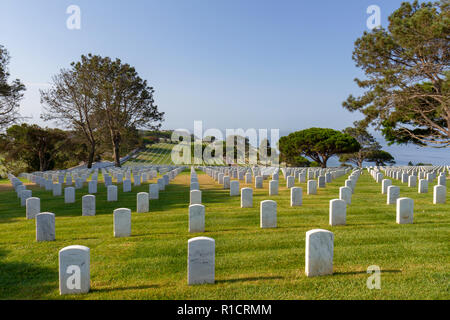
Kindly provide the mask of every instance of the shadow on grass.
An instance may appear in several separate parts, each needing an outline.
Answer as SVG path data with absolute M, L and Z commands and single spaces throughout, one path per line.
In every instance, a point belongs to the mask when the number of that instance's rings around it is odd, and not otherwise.
M 113 292 L 117 291 L 136 290 L 142 290 L 159 288 L 161 286 L 157 285 L 142 285 L 138 286 L 121 287 L 111 288 L 101 288 L 99 289 L 91 288 L 90 292 Z
M 334 272 L 333 275 L 348 275 L 365 274 L 370 274 L 366 272 L 368 271 L 352 271 L 348 272 Z M 386 273 L 400 273 L 403 271 L 399 270 L 385 270 L 381 269 L 381 274 Z
M 82 215 L 82 196 L 89 194 L 86 183 L 83 188 L 76 190 L 76 202 L 68 204 L 64 203 L 64 196 L 53 197 L 51 192 L 38 187 L 33 187 L 33 196 L 41 199 L 41 211 L 55 213 L 56 217 L 78 217 Z M 98 191 L 95 195 L 96 199 L 96 216 L 107 215 L 112 215 L 113 211 L 118 208 L 128 208 L 136 212 L 136 202 L 137 192 L 149 192 L 149 184 L 157 182 L 155 180 L 140 186 L 132 186 L 132 191 L 124 193 L 122 190 L 122 184 L 115 184 L 118 188 L 118 202 L 107 202 L 107 190 L 103 183 L 99 183 L 98 187 Z M 183 208 L 187 211 L 189 206 L 190 190 L 189 184 L 179 183 L 168 184 L 165 190 L 159 192 L 159 200 L 150 200 L 150 212 L 170 212 L 171 209 L 178 209 Z M 7 191 L 5 192 L 0 192 L 0 203 L 5 204 L 4 208 L 0 208 L 0 223 L 5 223 L 9 222 L 13 219 L 25 217 L 25 207 L 20 207 L 20 203 L 14 191 Z M 206 189 L 202 189 L 202 201 L 205 206 L 212 204 L 216 204 L 239 203 L 239 197 L 229 197 L 229 190 L 217 188 L 205 185 Z
M 0 299 L 27 299 L 42 298 L 47 294 L 57 289 L 57 285 L 49 284 L 57 279 L 58 279 L 58 271 L 55 269 L 39 267 L 39 266 L 33 264 L 22 262 L 5 262 L 4 259 L 8 252 L 0 249 Z
M 215 232 L 219 233 L 224 232 L 229 232 L 242 231 L 246 231 L 250 230 L 247 228 L 237 228 L 229 229 L 225 229 L 219 228 L 221 229 L 214 230 L 210 230 L 210 232 Z
M 179 233 L 173 232 L 148 232 L 150 233 L 144 233 L 132 234 L 128 237 L 134 238 L 133 237 L 139 238 L 140 237 L 145 237 L 157 235 L 176 235 Z
M 277 276 L 269 276 L 267 277 L 251 277 L 243 278 L 229 279 L 217 280 L 214 282 L 219 283 L 227 283 L 246 282 L 252 281 L 271 280 L 278 280 L 283 279 L 283 277 Z

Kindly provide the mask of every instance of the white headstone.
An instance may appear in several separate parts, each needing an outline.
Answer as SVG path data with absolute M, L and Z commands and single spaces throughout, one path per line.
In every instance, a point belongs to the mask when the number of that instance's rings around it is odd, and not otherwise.
M 336 199 L 332 199 L 334 200 L 330 200 L 329 209 L 329 224 L 332 226 L 341 225 L 345 225 L 346 223 L 346 203 L 344 200 Z
M 32 197 L 32 191 L 30 190 L 25 190 L 27 189 L 23 190 L 22 190 L 20 194 L 21 206 L 26 206 L 26 201 L 27 199 Z
M 250 188 L 242 188 L 241 191 L 241 208 L 249 208 L 253 207 L 253 190 Z
M 353 195 L 354 191 L 353 181 L 349 179 L 348 178 L 345 182 L 345 187 L 349 187 L 352 191 L 352 193 Z
M 215 281 L 215 243 L 214 239 L 206 237 L 197 237 L 188 240 L 188 285 L 205 284 L 213 284 Z
M 291 188 L 294 187 L 295 183 L 295 177 L 293 176 L 288 176 L 286 182 L 286 186 L 287 188 Z
M 396 215 L 396 222 L 399 224 L 412 224 L 413 222 L 413 199 L 407 198 L 398 198 L 397 200 Z
M 61 295 L 68 294 L 75 294 L 88 293 L 90 289 L 90 249 L 84 246 L 77 245 L 73 245 L 64 248 L 59 251 L 59 287 Z
M 40 209 L 40 198 L 35 197 L 31 197 L 26 200 L 26 218 L 29 219 L 34 219 L 38 213 L 39 214 L 41 212 Z
M 189 232 L 192 233 L 204 232 L 205 230 L 205 208 L 203 205 L 199 204 L 189 205 Z
M 131 234 L 131 210 L 126 208 L 118 208 L 120 209 L 115 209 L 113 212 L 113 216 L 114 222 L 113 220 L 114 228 L 114 237 L 129 237 Z
M 230 176 L 224 176 L 223 181 L 223 188 L 225 189 L 229 189 L 230 187 Z
M 53 213 L 45 212 L 44 213 L 40 213 L 36 215 L 35 219 L 36 227 L 36 241 L 40 242 L 41 241 L 54 241 L 55 239 L 55 216 Z
M 416 187 L 417 185 L 417 177 L 413 175 L 412 175 L 408 177 L 408 187 Z
M 305 183 L 306 181 L 306 177 L 307 179 L 306 173 L 300 173 L 299 175 L 299 179 L 298 177 L 300 183 Z
M 256 176 L 255 179 L 255 188 L 258 189 L 262 189 L 263 187 L 263 177 L 261 176 Z
M 433 200 L 433 204 L 445 204 L 446 202 L 446 187 L 443 185 L 435 185 L 434 187 Z
M 232 180 L 230 184 L 230 196 L 239 196 L 239 194 L 240 184 L 238 180 Z
M 158 184 L 150 184 L 149 187 L 149 199 L 152 200 L 159 199 L 159 188 Z
M 107 186 L 107 201 L 111 202 L 119 200 L 118 199 L 118 189 L 116 185 L 111 185 Z
M 91 180 L 90 182 L 89 180 L 88 186 L 88 190 L 89 194 L 97 193 L 97 180 Z
M 325 188 L 326 186 L 326 180 L 325 176 L 319 176 L 318 179 L 318 187 L 321 188 Z
M 137 213 L 145 213 L 149 212 L 149 194 L 145 192 L 139 192 L 137 195 Z
M 317 194 L 317 181 L 313 180 L 308 180 L 307 185 L 307 194 L 309 195 L 313 195 Z
M 62 194 L 62 184 L 60 183 L 55 183 L 57 184 L 53 184 L 52 188 L 52 192 L 53 196 L 61 196 Z
M 190 192 L 190 205 L 197 204 L 202 204 L 202 192 L 199 190 L 193 190 L 191 191 Z
M 86 195 L 82 197 L 82 216 L 95 216 L 96 211 L 95 196 L 93 195 Z
M 388 187 L 392 185 L 392 181 L 388 179 L 383 179 L 382 182 L 382 194 L 387 194 L 387 191 Z
M 199 190 L 199 183 L 197 182 L 192 182 L 190 185 L 190 189 L 191 191 L 194 190 Z
M 269 183 L 269 195 L 278 195 L 278 180 L 271 180 Z
M 400 188 L 397 186 L 389 186 L 387 190 L 387 203 L 388 205 L 393 204 L 395 204 L 397 200 L 400 196 Z
M 135 174 L 133 175 L 134 181 L 134 186 L 140 186 L 141 184 L 141 175 L 139 174 Z
M 127 179 L 123 180 L 123 192 L 131 192 L 131 181 L 130 179 Z
M 265 200 L 260 202 L 260 227 L 263 228 L 276 228 L 277 226 L 277 204 L 275 201 L 271 200 Z
M 347 205 L 350 205 L 351 203 L 352 193 L 351 188 L 347 187 L 340 187 L 339 192 L 339 199 L 344 200 Z
M 428 180 L 424 179 L 421 179 L 419 180 L 418 193 L 427 193 L 428 191 Z
M 302 204 L 302 188 L 298 187 L 292 187 L 291 190 L 291 199 L 290 203 L 291 207 L 297 206 L 301 206 Z
M 443 175 L 439 175 L 438 178 L 438 185 L 446 186 L 446 177 L 444 173 Z
M 65 193 L 65 203 L 74 203 L 75 201 L 75 188 L 73 187 L 67 187 L 64 189 Z
M 306 232 L 305 259 L 305 272 L 308 277 L 330 275 L 333 273 L 333 262 L 334 240 L 334 234 L 329 231 L 321 229 L 314 229 Z

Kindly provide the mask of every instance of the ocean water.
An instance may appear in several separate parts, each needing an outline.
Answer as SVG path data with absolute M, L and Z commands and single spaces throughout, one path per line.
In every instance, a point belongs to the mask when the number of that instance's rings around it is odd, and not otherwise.
M 407 165 L 410 161 L 414 164 L 421 163 L 425 163 L 435 165 L 445 165 L 450 166 L 450 148 L 439 149 L 435 148 L 425 147 L 420 147 L 412 145 L 393 145 L 391 146 L 383 145 L 382 149 L 390 153 L 395 159 L 396 163 L 395 165 Z M 328 167 L 339 166 L 340 164 L 337 157 L 332 157 L 328 162 Z M 365 163 L 365 165 L 373 165 L 373 163 Z
M 446 148 L 442 148 L 420 147 L 412 144 L 402 145 L 395 145 L 388 146 L 383 137 L 377 132 L 371 132 L 375 138 L 381 145 L 382 149 L 390 153 L 394 158 L 397 166 L 406 165 L 411 161 L 413 164 L 424 163 L 435 165 L 445 165 L 450 166 L 450 147 Z M 341 166 L 338 157 L 333 157 L 328 160 L 327 166 L 332 167 Z M 280 136 L 287 135 L 292 131 L 280 130 Z M 364 165 L 374 165 L 374 163 L 364 163 Z

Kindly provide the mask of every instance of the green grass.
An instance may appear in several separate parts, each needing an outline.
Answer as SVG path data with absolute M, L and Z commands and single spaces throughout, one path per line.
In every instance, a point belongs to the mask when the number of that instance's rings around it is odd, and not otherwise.
M 125 166 L 153 165 L 176 165 L 172 160 L 171 155 L 172 150 L 177 144 L 163 143 L 158 143 L 153 145 L 152 145 L 137 154 L 122 164 Z M 201 163 L 195 162 L 195 165 L 201 165 L 206 166 L 211 164 L 204 161 Z M 195 153 L 191 152 L 191 160 L 190 164 L 194 164 L 194 154 Z M 238 165 L 241 166 L 248 166 L 248 164 L 243 164 Z M 211 163 L 215 166 L 215 161 Z M 245 160 L 248 163 L 248 159 Z
M 141 152 L 131 159 L 125 162 L 123 165 L 128 166 L 142 165 L 149 164 L 163 164 L 168 165 L 173 164 L 170 157 L 171 151 L 174 145 L 167 143 L 158 143 L 153 145 Z
M 427 194 L 418 194 L 416 189 L 394 181 L 401 189 L 401 196 L 414 198 L 414 225 L 399 225 L 395 223 L 395 206 L 386 204 L 386 196 L 381 194 L 381 187 L 364 171 L 358 182 L 351 204 L 347 210 L 347 226 L 332 227 L 328 225 L 328 201 L 338 197 L 339 187 L 343 185 L 346 178 L 342 176 L 314 195 L 306 195 L 306 184 L 295 183 L 303 189 L 303 207 L 289 207 L 289 191 L 285 186 L 284 178 L 280 178 L 280 192 L 278 196 L 268 196 L 268 181 L 264 181 L 264 189 L 254 189 L 254 208 L 240 209 L 240 197 L 232 197 L 208 176 L 199 173 L 203 202 L 206 207 L 206 233 L 191 235 L 188 231 L 189 172 L 182 173 L 161 193 L 159 200 L 150 200 L 150 213 L 136 214 L 136 192 L 149 190 L 147 184 L 133 188 L 132 193 L 122 193 L 119 186 L 119 202 L 107 203 L 105 186 L 99 184 L 97 199 L 97 215 L 93 217 L 81 217 L 81 196 L 87 193 L 87 188 L 76 191 L 76 203 L 64 205 L 64 197 L 52 197 L 50 192 L 32 186 L 33 196 L 41 197 L 41 210 L 56 213 L 56 241 L 39 243 L 35 242 L 35 220 L 25 220 L 25 209 L 21 207 L 14 191 L 6 190 L 4 181 L 0 181 L 0 229 L 0 299 L 449 299 L 450 251 L 450 204 L 432 205 L 432 183 Z M 91 292 L 84 295 L 60 296 L 58 289 L 58 250 L 73 244 L 85 245 L 91 249 Z M 187 286 L 187 240 L 196 236 L 207 236 L 216 239 L 216 285 Z M 304 274 L 305 232 L 315 228 L 322 228 L 334 232 L 334 274 L 330 276 L 307 278 Z M 119 207 L 132 208 L 132 237 L 114 239 L 112 210 Z M 278 205 L 278 229 L 259 229 L 259 202 L 268 199 L 276 200 Z M 370 290 L 365 286 L 369 275 L 365 272 L 370 265 L 381 266 L 381 290 Z

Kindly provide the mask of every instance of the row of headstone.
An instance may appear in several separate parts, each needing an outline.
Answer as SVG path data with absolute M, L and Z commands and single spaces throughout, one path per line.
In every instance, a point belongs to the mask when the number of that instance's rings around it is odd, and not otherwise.
M 41 213 L 41 206 L 40 199 L 32 196 L 31 190 L 27 190 L 21 181 L 13 175 L 9 175 L 10 181 L 16 190 L 21 201 L 21 205 L 26 207 L 26 219 L 35 219 L 37 215 Z M 136 210 L 138 213 L 149 212 L 149 199 L 159 199 L 160 184 L 149 184 L 149 193 L 141 192 L 137 194 L 137 201 Z M 89 194 L 82 197 L 82 216 L 95 216 L 96 210 L 95 195 Z M 75 195 L 76 189 L 73 187 L 66 187 L 64 190 L 65 203 L 75 203 Z M 113 185 L 107 186 L 107 201 L 117 201 L 117 186 Z M 174 178 L 185 168 L 181 167 L 170 171 L 166 178 L 163 179 L 164 186 L 169 183 L 170 178 Z M 96 192 L 96 180 L 90 180 L 89 192 Z M 61 187 L 60 183 L 53 185 Z M 60 191 L 59 193 L 55 195 L 60 195 Z
M 59 250 L 59 290 L 61 295 L 72 294 L 81 294 L 90 292 L 90 248 L 78 245 L 72 245 Z M 215 240 L 208 237 L 196 237 L 188 240 L 187 263 L 187 281 L 188 285 L 215 284 Z M 328 230 L 318 229 L 314 229 L 306 232 L 305 257 L 305 274 L 309 277 L 330 275 L 333 274 L 334 234 Z M 127 224 L 129 214 L 128 209 L 116 209 L 117 216 L 121 215 Z M 124 232 L 128 232 L 128 228 Z
M 395 204 L 400 195 L 400 187 L 392 185 L 392 181 L 389 179 L 384 179 L 384 175 L 377 169 L 367 169 L 377 183 L 381 183 L 381 194 L 387 194 L 387 204 Z M 445 172 L 441 172 L 438 177 L 438 182 L 433 189 L 433 204 L 441 204 L 446 202 L 446 179 Z M 412 171 L 405 172 L 398 169 L 391 169 L 393 168 L 385 170 L 387 176 L 394 179 L 398 179 L 403 183 L 407 183 L 409 187 L 416 187 L 417 183 L 417 176 L 407 174 Z M 433 181 L 435 177 L 435 173 L 433 172 L 426 173 L 427 177 L 424 179 L 425 171 L 420 171 L 422 179 L 419 179 L 418 186 L 418 193 L 428 193 L 429 183 Z
M 300 183 L 306 182 L 307 176 L 314 176 L 318 173 L 317 180 L 307 180 L 307 194 L 317 194 L 317 188 L 326 188 L 326 184 L 348 172 L 349 168 L 341 169 L 321 169 L 310 171 L 306 169 L 281 168 L 286 180 L 286 188 L 294 188 L 296 177 Z M 239 196 L 239 180 L 244 180 L 244 173 L 245 175 L 245 184 L 252 184 L 252 173 L 259 174 L 258 168 L 254 167 L 251 172 L 246 168 L 247 172 L 239 169 L 227 169 L 219 167 L 200 167 L 200 169 L 213 178 L 217 182 L 223 185 L 224 189 L 230 189 L 230 195 L 235 196 Z M 278 195 L 279 189 L 279 176 L 280 172 L 279 168 L 274 168 L 272 175 L 272 180 L 269 181 L 269 196 Z M 255 189 L 259 189 L 263 188 L 263 180 L 268 178 L 268 176 L 257 175 L 254 179 L 255 183 Z M 236 172 L 237 181 L 229 181 L 236 176 L 232 174 L 228 175 L 231 173 Z

